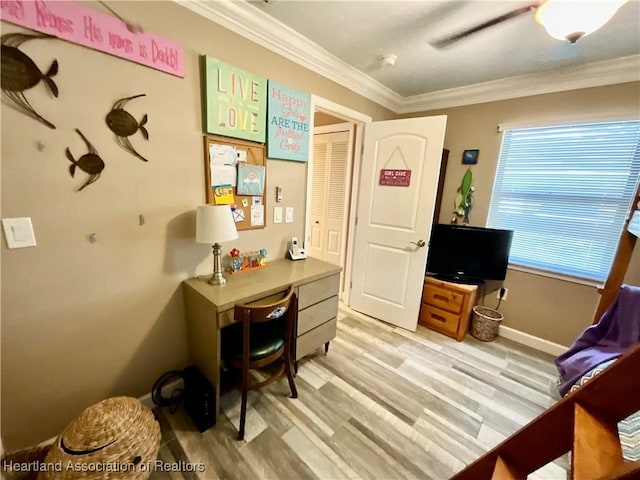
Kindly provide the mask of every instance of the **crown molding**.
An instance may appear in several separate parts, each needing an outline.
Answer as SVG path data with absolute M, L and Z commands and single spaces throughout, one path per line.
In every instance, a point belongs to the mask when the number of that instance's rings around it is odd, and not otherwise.
M 173 0 L 184 7 L 342 86 L 398 114 L 403 114 L 482 103 L 556 92 L 636 81 L 640 81 L 640 54 L 530 75 L 523 75 L 407 97 L 403 97 L 369 76 L 361 72 L 294 30 L 278 21 L 260 9 L 244 1 L 223 0 L 219 1 Z
M 400 95 L 332 54 L 307 38 L 245 1 L 222 1 L 204 2 L 196 0 L 173 0 L 188 9 L 308 69 L 391 110 L 395 110 L 402 100 Z
M 396 108 L 396 113 L 407 113 L 476 104 L 536 95 L 636 81 L 640 81 L 640 54 L 624 57 L 534 74 L 511 77 L 472 85 L 422 94 L 409 97 L 404 97 Z

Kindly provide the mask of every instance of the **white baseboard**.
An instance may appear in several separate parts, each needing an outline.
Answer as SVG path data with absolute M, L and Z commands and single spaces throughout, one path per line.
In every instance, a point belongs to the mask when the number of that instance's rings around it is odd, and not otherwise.
M 512 328 L 500 325 L 498 334 L 502 337 L 552 355 L 557 356 L 565 352 L 568 348 L 568 347 L 546 340 Z

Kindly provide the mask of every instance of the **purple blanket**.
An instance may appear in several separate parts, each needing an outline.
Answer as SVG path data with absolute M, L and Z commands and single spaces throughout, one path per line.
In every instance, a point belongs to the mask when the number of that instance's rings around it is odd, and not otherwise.
M 587 328 L 568 350 L 554 360 L 560 375 L 561 384 L 558 388 L 561 395 L 564 396 L 575 382 L 579 380 L 581 376 L 602 362 L 618 357 L 627 349 L 640 341 L 640 287 L 627 285 L 622 285 L 614 302 L 602 316 L 599 322 Z

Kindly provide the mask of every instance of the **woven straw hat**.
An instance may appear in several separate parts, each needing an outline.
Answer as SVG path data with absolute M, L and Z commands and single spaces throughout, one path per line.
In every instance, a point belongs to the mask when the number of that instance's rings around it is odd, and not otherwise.
M 38 480 L 73 480 L 77 479 L 106 480 L 138 480 L 147 479 L 151 474 L 159 449 L 161 436 L 159 425 L 151 411 L 136 399 L 129 397 L 115 397 L 100 402 L 87 408 L 67 426 L 51 447 L 45 461 L 48 471 L 41 471 L 38 476 Z

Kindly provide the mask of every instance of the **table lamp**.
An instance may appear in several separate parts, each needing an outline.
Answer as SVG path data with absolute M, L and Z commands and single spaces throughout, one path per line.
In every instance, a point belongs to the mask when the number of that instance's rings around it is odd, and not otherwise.
M 227 280 L 222 274 L 221 249 L 221 243 L 238 238 L 238 235 L 232 213 L 229 205 L 202 205 L 197 207 L 196 216 L 196 242 L 213 245 L 213 275 L 207 282 L 212 285 L 224 285 Z

